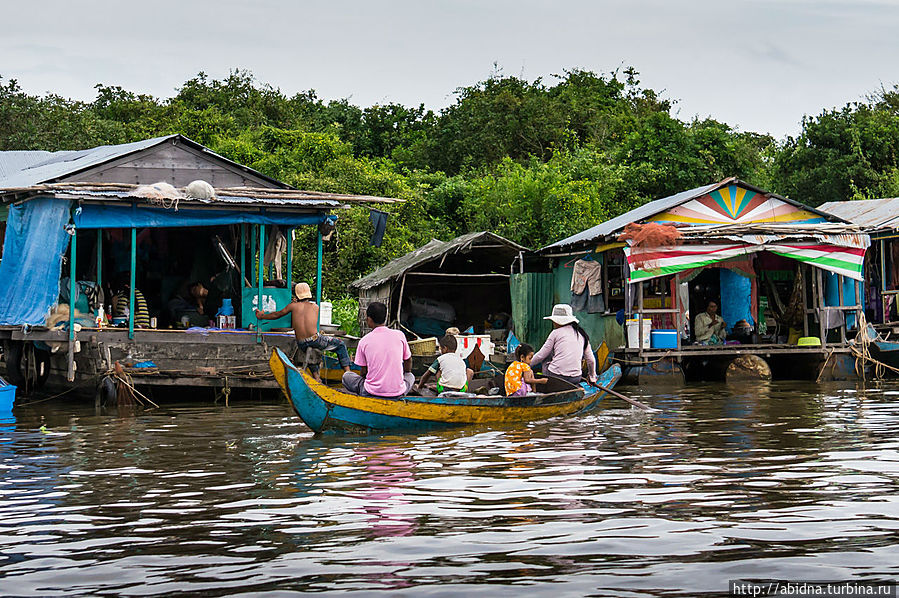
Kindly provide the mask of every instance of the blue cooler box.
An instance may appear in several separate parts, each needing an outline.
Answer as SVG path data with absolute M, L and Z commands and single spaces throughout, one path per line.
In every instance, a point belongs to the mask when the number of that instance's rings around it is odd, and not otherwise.
M 0 413 L 12 412 L 17 387 L 13 385 L 8 384 L 0 378 Z
M 660 329 L 662 330 L 651 330 L 651 348 L 669 349 L 669 348 L 673 349 L 677 347 L 677 331 L 672 329 L 673 330 Z

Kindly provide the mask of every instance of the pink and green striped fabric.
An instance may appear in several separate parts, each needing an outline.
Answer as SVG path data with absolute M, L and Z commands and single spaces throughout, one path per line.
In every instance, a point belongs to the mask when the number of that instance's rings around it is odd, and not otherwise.
M 642 248 L 624 247 L 630 269 L 630 282 L 634 282 L 669 275 L 750 254 L 765 251 L 804 262 L 819 268 L 861 281 L 863 277 L 863 260 L 867 245 L 865 236 L 845 245 L 814 241 L 792 242 L 784 239 L 758 244 L 743 242 L 687 245 L 679 245 L 671 247 Z

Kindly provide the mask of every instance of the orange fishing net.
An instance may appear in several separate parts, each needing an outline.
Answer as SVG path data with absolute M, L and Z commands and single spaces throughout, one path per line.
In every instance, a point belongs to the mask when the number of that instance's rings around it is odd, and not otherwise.
M 657 249 L 663 247 L 671 247 L 677 245 L 682 237 L 681 233 L 675 226 L 651 222 L 644 224 L 633 223 L 626 225 L 622 234 L 618 236 L 618 241 L 630 241 L 631 249 L 631 255 L 629 261 L 632 266 L 643 269 L 651 269 L 657 266 L 656 262 L 659 257 Z
M 626 225 L 622 234 L 618 238 L 619 241 L 631 241 L 631 247 L 659 247 L 674 246 L 682 238 L 682 234 L 675 226 L 650 222 L 645 224 L 633 223 Z

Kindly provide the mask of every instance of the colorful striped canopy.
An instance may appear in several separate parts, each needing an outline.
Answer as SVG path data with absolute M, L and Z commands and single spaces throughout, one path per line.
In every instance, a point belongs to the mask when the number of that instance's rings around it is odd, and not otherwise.
M 828 242 L 820 240 L 796 241 L 780 238 L 758 242 L 743 241 L 730 243 L 714 241 L 710 244 L 685 244 L 669 247 L 641 248 L 628 247 L 624 249 L 630 270 L 630 283 L 673 274 L 734 258 L 764 251 L 801 261 L 822 269 L 860 281 L 863 279 L 863 263 L 865 251 L 870 242 L 867 235 L 821 235 L 837 242 Z
M 677 206 L 651 217 L 651 221 L 681 225 L 706 225 L 768 223 L 801 223 L 805 224 L 822 223 L 826 221 L 822 216 L 777 198 L 767 196 L 737 185 L 730 185 Z

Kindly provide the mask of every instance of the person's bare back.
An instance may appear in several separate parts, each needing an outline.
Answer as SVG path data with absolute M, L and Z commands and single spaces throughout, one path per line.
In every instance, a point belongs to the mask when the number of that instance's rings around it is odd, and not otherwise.
M 295 301 L 288 305 L 290 310 L 292 326 L 298 341 L 313 337 L 317 333 L 318 323 L 319 306 L 313 302 L 309 301 Z
M 277 312 L 266 313 L 256 309 L 256 315 L 258 319 L 273 320 L 278 319 L 288 314 L 291 314 L 291 325 L 298 341 L 302 341 L 312 338 L 317 334 L 318 322 L 319 306 L 315 303 L 309 300 L 301 300 L 292 302 Z

